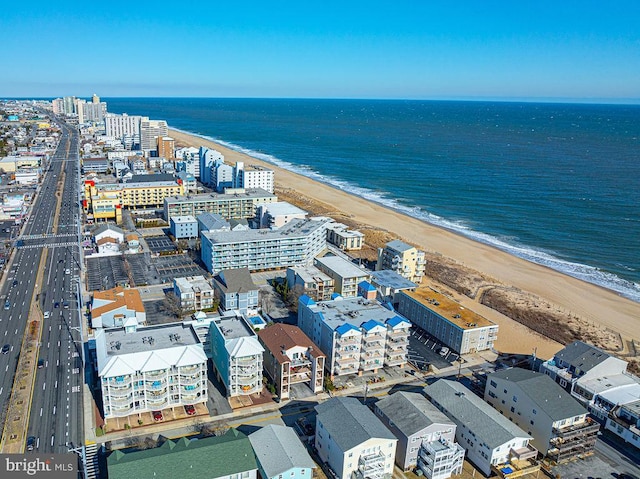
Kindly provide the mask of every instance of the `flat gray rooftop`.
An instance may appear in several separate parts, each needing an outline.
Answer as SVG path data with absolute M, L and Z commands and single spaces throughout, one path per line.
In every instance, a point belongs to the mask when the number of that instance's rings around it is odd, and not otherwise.
M 226 341 L 244 337 L 252 337 L 256 336 L 255 333 L 242 318 L 235 316 L 229 316 L 223 317 L 214 320 L 214 322 L 223 335 Z
M 108 355 L 121 355 L 137 353 L 148 351 L 199 344 L 198 337 L 190 325 L 184 325 L 181 323 L 172 323 L 154 326 L 144 327 L 140 327 L 134 332 L 125 332 L 124 328 L 105 329 L 104 332 L 107 351 Z
M 348 278 L 370 276 L 370 272 L 339 256 L 326 256 L 316 259 L 316 265 L 320 264 L 333 271 L 341 277 L 344 278 Z
M 276 230 L 262 229 L 255 229 L 240 231 L 220 231 L 204 232 L 203 235 L 210 239 L 212 243 L 217 244 L 247 242 L 267 241 L 280 239 L 304 237 L 319 228 L 323 227 L 325 223 L 317 221 L 305 219 L 297 219 L 297 217 L 284 226 Z
M 372 277 L 378 285 L 396 290 L 416 288 L 416 284 L 397 273 L 391 270 L 382 270 L 380 271 L 374 271 L 370 273 Z

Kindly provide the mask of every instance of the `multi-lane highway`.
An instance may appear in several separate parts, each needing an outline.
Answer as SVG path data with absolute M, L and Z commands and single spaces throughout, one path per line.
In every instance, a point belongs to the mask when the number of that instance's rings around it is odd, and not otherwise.
M 79 174 L 78 165 L 78 136 L 76 130 L 62 124 L 63 131 L 60 143 L 49 163 L 22 235 L 17 242 L 17 250 L 1 291 L 2 297 L 0 316 L 0 343 L 9 345 L 10 353 L 0 355 L 0 397 L 3 414 L 1 419 L 3 427 L 10 393 L 18 363 L 18 357 L 29 314 L 36 314 L 43 320 L 41 340 L 39 344 L 37 367 L 34 363 L 32 374 L 36 374 L 27 435 L 36 437 L 36 451 L 60 453 L 83 443 L 83 418 L 82 403 L 83 365 L 78 303 L 80 260 L 78 244 L 80 223 L 78 203 Z M 31 308 L 32 299 L 37 300 L 38 308 Z M 40 270 L 41 284 L 37 284 Z

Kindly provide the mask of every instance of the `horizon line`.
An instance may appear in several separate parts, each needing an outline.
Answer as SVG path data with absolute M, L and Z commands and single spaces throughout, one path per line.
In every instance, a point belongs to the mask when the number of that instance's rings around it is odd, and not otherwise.
M 602 105 L 624 105 L 635 106 L 640 105 L 640 98 L 597 98 L 563 97 L 474 97 L 458 96 L 454 97 L 408 98 L 364 98 L 342 97 L 295 97 L 225 96 L 100 96 L 101 99 L 203 99 L 230 100 L 302 100 L 325 101 L 412 101 L 435 102 L 480 102 L 521 103 L 579 104 Z M 45 96 L 35 97 L 17 96 L 0 98 L 0 101 L 11 100 L 52 100 L 56 98 L 61 98 L 65 96 Z M 67 95 L 82 98 L 85 96 Z M 85 98 L 92 98 L 88 94 Z

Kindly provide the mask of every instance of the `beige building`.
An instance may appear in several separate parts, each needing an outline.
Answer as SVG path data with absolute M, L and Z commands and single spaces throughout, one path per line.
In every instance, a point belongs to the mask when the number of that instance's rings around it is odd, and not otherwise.
M 465 354 L 491 349 L 497 339 L 498 325 L 478 314 L 463 307 L 458 303 L 430 288 L 424 288 L 413 291 L 400 291 L 396 298 L 398 302 L 397 311 L 414 324 L 418 326 L 436 338 L 448 347 L 459 354 Z
M 366 270 L 359 267 L 347 260 L 337 256 L 325 256 L 315 260 L 315 266 L 324 273 L 334 280 L 334 284 L 335 292 L 346 298 L 356 297 L 359 283 L 370 280 L 370 275 Z
M 424 275 L 426 262 L 425 257 L 425 252 L 417 249 L 414 247 L 399 240 L 394 240 L 386 244 L 384 248 L 379 249 L 376 270 L 391 270 L 397 272 L 405 278 L 415 283 L 420 284 Z

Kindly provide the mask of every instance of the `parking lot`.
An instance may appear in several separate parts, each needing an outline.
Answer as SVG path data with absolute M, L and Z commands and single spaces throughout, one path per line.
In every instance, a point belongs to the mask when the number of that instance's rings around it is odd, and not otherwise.
M 161 283 L 172 282 L 174 278 L 201 275 L 205 275 L 208 273 L 199 266 L 186 254 L 176 254 L 168 256 L 160 256 L 151 258 L 152 265 L 155 270 L 157 278 L 156 284 Z
M 155 236 L 151 237 L 145 237 L 144 239 L 150 251 L 155 254 L 166 253 L 177 251 L 177 249 L 173 242 L 166 236 Z
M 425 331 L 413 325 L 409 339 L 408 354 L 408 361 L 420 370 L 426 370 L 429 364 L 438 369 L 442 369 L 451 366 L 459 357 L 456 353 L 450 352 L 443 356 L 439 354 L 440 349 L 443 345 Z
M 136 254 L 126 255 L 125 260 L 129 265 L 134 284 L 136 286 L 140 286 L 158 283 L 157 274 L 151 263 L 150 253 L 144 253 L 142 254 Z
M 86 258 L 87 270 L 87 286 L 89 291 L 99 291 L 107 289 L 111 289 L 119 285 L 124 285 L 129 283 L 129 278 L 125 270 L 124 261 L 122 256 L 106 256 L 108 257 Z

